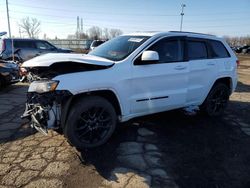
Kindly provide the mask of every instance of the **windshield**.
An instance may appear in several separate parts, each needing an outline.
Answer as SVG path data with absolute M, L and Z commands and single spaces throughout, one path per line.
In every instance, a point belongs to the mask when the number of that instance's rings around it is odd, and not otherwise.
M 115 61 L 119 61 L 124 59 L 129 55 L 136 49 L 146 41 L 149 37 L 147 36 L 120 36 L 104 43 L 100 46 L 89 53 L 91 55 L 93 55 L 105 58 L 111 60 Z

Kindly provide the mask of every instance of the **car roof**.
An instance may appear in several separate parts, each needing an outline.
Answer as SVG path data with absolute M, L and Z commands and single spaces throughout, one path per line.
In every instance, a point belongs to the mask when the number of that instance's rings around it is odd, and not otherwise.
M 5 38 L 5 40 L 12 40 L 13 39 L 13 41 L 45 41 L 47 40 L 36 39 L 24 38 Z
M 190 32 L 182 31 L 170 31 L 164 32 L 154 31 L 151 31 L 147 32 L 138 32 L 127 34 L 124 35 L 133 36 L 143 36 L 156 37 L 173 36 L 181 36 L 196 37 L 200 38 L 215 39 L 220 39 L 220 38 L 214 35 L 201 33 Z

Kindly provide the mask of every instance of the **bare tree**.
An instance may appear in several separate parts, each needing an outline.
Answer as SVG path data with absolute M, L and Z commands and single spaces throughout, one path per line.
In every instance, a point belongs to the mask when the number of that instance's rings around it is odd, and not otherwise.
M 31 18 L 27 17 L 22 19 L 20 24 L 19 25 L 23 30 L 23 32 L 27 34 L 29 38 L 37 38 L 39 33 L 41 32 L 40 28 L 41 22 L 36 19 L 37 18 Z
M 110 39 L 118 36 L 122 34 L 123 32 L 119 29 L 110 29 L 109 34 Z
M 105 40 L 109 40 L 110 39 L 109 30 L 108 28 L 104 28 L 103 31 L 103 39 Z
M 229 45 L 234 46 L 249 45 L 250 45 L 250 35 L 246 35 L 248 36 L 237 37 L 233 37 L 225 36 L 224 37 L 229 44 Z
M 94 26 L 89 29 L 88 30 L 90 40 L 91 39 L 96 40 L 101 39 L 102 35 L 102 29 L 96 26 Z

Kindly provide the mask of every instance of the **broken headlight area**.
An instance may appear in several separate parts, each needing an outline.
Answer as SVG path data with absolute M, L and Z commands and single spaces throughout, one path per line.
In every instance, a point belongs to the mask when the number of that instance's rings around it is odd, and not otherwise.
M 72 95 L 69 91 L 61 90 L 55 90 L 57 91 L 48 92 L 44 93 L 30 92 L 27 93 L 27 99 L 26 108 L 24 114 L 23 113 L 22 118 L 29 118 L 31 127 L 36 129 L 44 134 L 48 134 L 48 129 L 57 129 L 60 127 L 61 123 L 61 117 L 62 107 L 66 102 Z

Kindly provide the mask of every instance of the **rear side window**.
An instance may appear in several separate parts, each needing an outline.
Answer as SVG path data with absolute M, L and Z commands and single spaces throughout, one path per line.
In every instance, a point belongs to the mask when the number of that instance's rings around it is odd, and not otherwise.
M 230 56 L 226 48 L 225 47 L 220 41 L 210 40 L 209 42 L 211 46 L 211 54 L 212 58 L 223 58 L 230 57 Z
M 35 48 L 35 45 L 33 41 L 14 41 L 14 47 L 17 48 Z
M 206 43 L 202 41 L 188 41 L 188 56 L 189 60 L 191 60 L 206 59 L 208 57 L 206 45 Z

